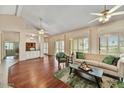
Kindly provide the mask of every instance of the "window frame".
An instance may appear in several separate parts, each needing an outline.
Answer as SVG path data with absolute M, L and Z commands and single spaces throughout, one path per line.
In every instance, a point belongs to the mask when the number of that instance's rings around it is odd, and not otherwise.
M 44 54 L 48 54 L 48 42 L 44 42 L 44 49 L 43 50 Z M 47 52 L 46 53 L 46 51 L 47 51 Z
M 76 52 L 80 52 L 89 53 L 89 37 L 87 36 L 83 36 L 85 37 L 78 37 L 71 39 L 70 39 L 69 43 L 70 41 L 69 45 L 70 43 L 70 54 L 74 52 L 75 53 Z M 84 41 L 86 37 L 88 40 L 87 39 L 88 43 L 87 41 L 88 47 L 87 52 L 84 47 Z M 77 48 L 78 49 L 74 49 L 74 40 L 78 41 L 77 42 L 76 46 Z M 82 49 L 79 47 L 80 43 L 79 44 L 80 40 L 82 40 Z
M 58 52 L 64 52 L 65 50 L 65 44 L 64 40 L 56 40 L 55 43 L 55 54 Z M 58 46 L 56 46 L 56 44 L 58 41 Z
M 121 41 L 120 42 L 121 34 L 123 34 L 124 36 L 124 32 L 120 31 L 122 32 L 114 32 L 104 33 L 99 35 L 99 54 L 109 54 L 114 55 L 123 53 L 124 51 L 121 52 L 120 47 L 121 49 L 121 44 L 120 46 L 121 42 L 123 42 L 124 42 L 124 39 Z M 117 45 L 115 46 L 109 46 L 109 38 L 108 40 L 109 36 L 112 36 L 110 35 L 115 35 L 117 38 Z M 106 36 L 106 41 L 107 45 L 105 46 L 104 47 L 106 47 L 106 52 L 101 52 L 101 47 L 102 47 L 104 46 L 101 46 L 100 37 L 102 36 Z M 113 47 L 117 48 L 117 52 L 109 52 L 109 48 L 111 47 Z M 124 46 L 124 45 L 122 46 L 123 48 Z M 122 35 L 122 37 L 123 37 L 123 36 Z

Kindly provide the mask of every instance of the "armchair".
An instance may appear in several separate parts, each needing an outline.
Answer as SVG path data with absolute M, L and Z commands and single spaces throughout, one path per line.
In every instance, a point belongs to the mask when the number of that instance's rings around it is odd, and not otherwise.
M 58 68 L 60 68 L 60 63 L 65 63 L 65 64 L 67 67 L 68 57 L 64 52 L 59 52 L 56 54 L 56 58 L 58 62 Z

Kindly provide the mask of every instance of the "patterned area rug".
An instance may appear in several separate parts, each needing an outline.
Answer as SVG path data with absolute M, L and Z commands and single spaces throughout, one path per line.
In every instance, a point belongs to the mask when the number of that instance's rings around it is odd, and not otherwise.
M 76 88 L 97 88 L 98 87 L 96 83 L 85 79 L 80 77 L 81 76 L 75 75 L 73 72 L 70 76 L 69 73 L 69 68 L 64 68 L 64 69 L 57 71 L 54 75 L 55 77 L 64 82 L 70 85 L 71 87 Z M 124 83 L 119 82 L 119 81 L 109 77 L 105 76 L 103 76 L 102 80 L 104 81 L 100 84 L 102 88 L 124 88 Z

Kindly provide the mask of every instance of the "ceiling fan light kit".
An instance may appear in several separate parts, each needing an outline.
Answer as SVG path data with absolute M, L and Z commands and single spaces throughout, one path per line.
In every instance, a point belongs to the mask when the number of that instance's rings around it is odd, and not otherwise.
M 37 32 L 41 35 L 43 35 L 45 33 L 43 29 L 42 28 L 41 30 Z
M 108 20 L 112 17 L 109 15 L 105 16 L 103 16 L 99 17 L 99 22 L 106 23 L 104 22 L 110 21 Z

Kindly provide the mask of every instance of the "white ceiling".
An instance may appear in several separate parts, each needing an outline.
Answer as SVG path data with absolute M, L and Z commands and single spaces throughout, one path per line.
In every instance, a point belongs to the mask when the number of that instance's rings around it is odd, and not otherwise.
M 42 27 L 46 29 L 48 33 L 53 34 L 61 33 L 64 32 L 79 28 L 91 25 L 98 24 L 100 23 L 96 22 L 92 24 L 88 24 L 89 21 L 95 18 L 95 16 L 90 15 L 90 13 L 95 12 L 101 12 L 103 8 L 103 6 L 99 5 L 80 5 L 82 6 L 76 5 L 66 5 L 68 6 L 62 5 L 45 5 L 47 6 L 39 5 L 28 5 L 26 6 L 19 6 L 19 8 L 17 12 L 17 15 L 24 17 L 28 22 L 37 27 L 40 27 L 40 19 L 38 18 L 42 18 Z M 13 5 L 8 6 L 8 5 L 6 6 L 0 6 L 0 14 L 8 14 L 15 15 L 16 8 L 17 7 Z M 112 17 L 111 21 L 112 20 L 120 19 L 124 18 L 124 15 L 122 15 L 118 16 Z M 124 6 L 121 7 L 121 8 L 116 11 L 119 11 L 124 10 Z M 114 6 L 107 6 L 108 9 L 110 9 Z

